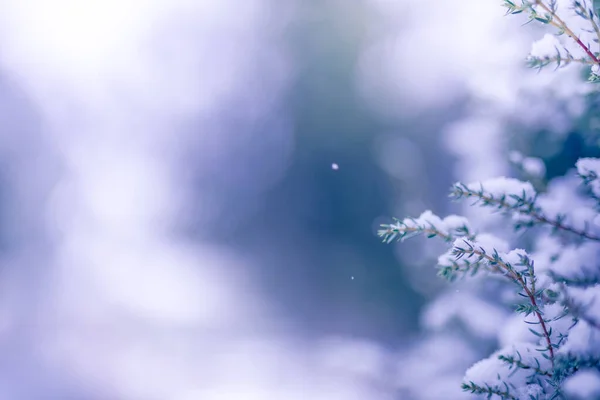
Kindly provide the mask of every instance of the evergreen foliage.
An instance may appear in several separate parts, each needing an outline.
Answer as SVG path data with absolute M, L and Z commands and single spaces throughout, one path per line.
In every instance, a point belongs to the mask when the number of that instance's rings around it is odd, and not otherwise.
M 514 233 L 507 238 L 493 232 L 478 232 L 467 218 L 455 215 L 442 218 L 427 210 L 417 218 L 397 219 L 382 226 L 378 233 L 385 243 L 405 240 L 418 235 L 440 239 L 448 244 L 448 250 L 438 258 L 438 275 L 452 282 L 468 279 L 484 279 L 498 281 L 501 288 L 490 293 L 490 300 L 502 307 L 510 307 L 519 323 L 497 328 L 512 340 L 490 356 L 476 363 L 466 371 L 462 385 L 464 392 L 495 399 L 528 400 L 600 398 L 600 158 L 579 158 L 574 171 L 546 182 L 534 180 L 544 172 L 537 164 L 515 153 L 511 159 L 521 172 L 532 172 L 530 181 L 501 177 L 480 182 L 466 183 L 458 182 L 451 188 L 450 197 L 457 201 L 469 201 L 471 206 L 484 208 L 502 214 Z M 583 66 L 591 82 L 600 82 L 600 21 L 598 17 L 600 1 L 566 0 L 503 0 L 508 15 L 526 15 L 526 21 L 546 25 L 555 30 L 535 43 L 527 60 L 528 66 L 541 69 L 552 64 L 557 68 Z

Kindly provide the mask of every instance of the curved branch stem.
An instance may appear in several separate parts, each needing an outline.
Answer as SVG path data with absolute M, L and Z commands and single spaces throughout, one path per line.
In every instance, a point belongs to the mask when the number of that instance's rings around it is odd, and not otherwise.
M 521 275 L 517 273 L 503 261 L 498 261 L 488 254 L 478 250 L 474 249 L 473 252 L 476 255 L 484 258 L 490 262 L 497 263 L 507 275 L 511 279 L 516 283 L 523 288 L 531 304 L 534 308 L 534 312 L 543 332 L 552 365 L 554 365 L 554 352 L 549 332 L 547 328 L 546 323 L 538 306 L 533 286 L 532 289 L 529 288 Z
M 587 45 L 584 44 L 579 38 L 567 25 L 561 18 L 557 15 L 541 0 L 536 0 L 535 4 L 539 6 L 552 16 L 552 21 L 551 19 L 550 24 L 562 30 L 576 42 L 594 62 L 596 64 L 600 65 L 600 61 Z

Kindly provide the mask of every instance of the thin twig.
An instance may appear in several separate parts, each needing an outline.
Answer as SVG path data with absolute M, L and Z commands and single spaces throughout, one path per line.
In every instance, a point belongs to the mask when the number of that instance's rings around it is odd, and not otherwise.
M 588 18 L 587 16 L 588 14 L 587 10 L 585 9 L 581 3 L 576 2 L 575 5 L 579 10 L 581 13 L 581 15 L 585 15 L 586 17 L 584 17 L 590 21 L 598 39 L 598 43 L 600 44 L 600 28 L 596 22 L 593 14 Z
M 491 262 L 496 263 L 501 266 L 503 270 L 507 273 L 510 278 L 521 286 L 525 292 L 531 304 L 534 308 L 534 312 L 542 329 L 546 342 L 552 364 L 554 366 L 554 353 L 549 333 L 545 321 L 537 304 L 535 293 L 530 290 L 527 286 L 521 275 L 516 273 L 514 270 L 501 260 L 494 259 L 493 257 L 481 251 L 474 249 L 473 252 L 476 255 L 484 258 Z
M 596 64 L 600 65 L 600 59 L 598 59 L 590 49 L 590 48 L 583 43 L 558 15 L 557 15 L 541 0 L 536 0 L 536 4 L 542 8 L 551 15 L 553 20 L 549 21 L 550 24 L 562 30 L 576 42 Z M 552 21 L 556 19 L 556 23 Z
M 503 261 L 496 259 L 484 252 L 473 248 L 470 252 L 493 264 L 492 271 L 499 272 L 503 272 L 496 266 L 498 265 L 505 271 L 507 276 L 521 287 L 525 292 L 534 310 L 534 312 L 542 329 L 547 345 L 552 365 L 554 365 L 554 353 L 549 332 L 536 300 L 535 295 L 535 287 L 533 283 L 531 289 L 529 288 L 521 275 L 517 273 Z M 410 232 L 421 232 L 426 234 L 437 235 L 447 241 L 451 240 L 450 235 L 445 234 L 434 228 L 404 227 L 400 228 L 388 227 L 387 236 L 399 231 Z
M 584 230 L 580 230 L 568 225 L 566 225 L 559 221 L 550 219 L 541 213 L 534 210 L 528 210 L 516 209 L 514 211 L 520 214 L 528 216 L 532 218 L 537 222 L 549 225 L 556 229 L 572 233 L 584 238 L 595 241 L 600 241 L 600 237 L 592 234 Z M 509 204 L 502 200 L 489 196 L 479 195 L 471 193 L 470 195 L 478 198 L 490 204 L 497 204 L 506 209 L 512 209 Z

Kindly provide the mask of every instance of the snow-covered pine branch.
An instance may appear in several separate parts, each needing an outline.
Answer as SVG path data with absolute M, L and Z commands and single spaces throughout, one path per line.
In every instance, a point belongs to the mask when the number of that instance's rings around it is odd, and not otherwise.
M 600 21 L 598 17 L 598 0 L 504 0 L 503 4 L 507 14 L 523 14 L 528 16 L 528 22 L 536 22 L 553 27 L 553 33 L 545 34 L 542 39 L 534 43 L 526 63 L 531 67 L 540 69 L 549 65 L 554 65 L 559 68 L 574 64 L 583 65 L 589 68 L 589 80 L 593 82 L 600 80 L 600 56 L 598 47 L 600 42 Z
M 472 184 L 455 183 L 451 193 L 452 198 L 474 200 L 472 205 L 499 211 L 508 216 L 515 230 L 537 227 L 550 228 L 538 230 L 538 239 L 532 253 L 520 248 L 509 249 L 506 241 L 491 234 L 474 232 L 467 218 L 452 215 L 442 219 L 428 210 L 417 218 L 408 218 L 383 225 L 378 235 L 387 243 L 397 240 L 403 241 L 416 235 L 439 238 L 450 244 L 448 250 L 438 258 L 439 275 L 451 281 L 468 278 L 482 273 L 503 279 L 513 290 L 513 310 L 527 329 L 528 335 L 522 335 L 519 342 L 514 343 L 476 364 L 467 371 L 462 388 L 468 392 L 505 399 L 543 399 L 562 398 L 564 385 L 581 370 L 595 370 L 600 378 L 600 266 L 597 261 L 600 250 L 598 230 L 584 223 L 584 217 L 597 216 L 594 188 L 579 195 L 573 194 L 577 201 L 559 196 L 566 189 L 575 191 L 579 188 L 572 185 L 573 179 L 549 185 L 547 193 L 536 193 L 530 183 L 502 177 Z M 577 163 L 580 188 L 595 183 L 600 160 L 584 159 Z M 556 246 L 554 254 L 547 254 L 548 246 Z
M 471 286 L 461 286 L 471 290 L 453 299 L 462 302 L 460 306 L 449 305 L 447 296 L 443 296 L 425 311 L 429 327 L 440 326 L 435 320 L 449 321 L 455 315 L 466 327 L 464 334 L 471 332 L 487 339 L 495 336 L 498 350 L 469 368 L 464 375 L 462 389 L 466 392 L 495 399 L 521 400 L 576 399 L 600 399 L 600 158 L 579 158 L 571 173 L 547 181 L 543 160 L 513 151 L 507 157 L 531 182 L 505 177 L 470 183 L 455 183 L 449 197 L 505 216 L 509 230 L 477 232 L 478 223 L 457 215 L 441 218 L 428 210 L 416 218 L 395 219 L 392 223 L 383 225 L 378 233 L 384 242 L 403 241 L 417 235 L 441 239 L 449 248 L 437 258 L 438 274 L 455 284 L 476 279 L 479 292 Z M 503 0 L 507 15 L 524 15 L 526 23 L 542 24 L 550 30 L 532 45 L 526 64 L 540 70 L 547 66 L 584 68 L 591 82 L 600 82 L 600 0 Z M 488 319 L 499 323 L 495 330 L 484 321 L 491 314 Z M 484 282 L 495 282 L 494 289 L 486 293 L 490 286 Z

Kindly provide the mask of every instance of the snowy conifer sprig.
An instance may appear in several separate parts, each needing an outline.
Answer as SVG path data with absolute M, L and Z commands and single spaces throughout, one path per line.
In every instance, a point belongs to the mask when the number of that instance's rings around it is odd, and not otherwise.
M 529 182 L 521 182 L 515 179 L 500 177 L 487 182 L 485 190 L 481 184 L 474 184 L 466 185 L 462 183 L 457 183 L 453 186 L 450 196 L 454 199 L 470 198 L 475 200 L 473 204 L 477 204 L 486 207 L 490 207 L 506 214 L 512 214 L 514 221 L 514 229 L 518 230 L 536 225 L 542 225 L 550 227 L 553 233 L 562 232 L 570 233 L 583 238 L 595 241 L 600 241 L 600 235 L 590 232 L 589 225 L 586 220 L 581 228 L 573 226 L 568 222 L 569 216 L 565 213 L 556 213 L 553 217 L 549 216 L 537 202 L 537 194 Z M 509 184 L 512 188 L 510 192 L 497 191 L 504 186 Z
M 590 81 L 595 82 L 600 80 L 600 22 L 598 18 L 597 0 L 504 0 L 507 15 L 513 14 L 524 14 L 528 16 L 528 22 L 536 22 L 551 26 L 555 29 L 555 35 L 547 34 L 540 40 L 534 43 L 527 59 L 528 66 L 540 69 L 549 65 L 554 65 L 559 68 L 573 64 L 577 64 L 591 67 Z M 569 40 L 560 40 L 559 36 L 567 36 Z
M 382 229 L 378 231 L 378 235 L 383 238 L 385 242 L 389 243 L 395 240 L 403 241 L 411 237 L 423 234 L 429 238 L 432 238 L 437 236 L 448 242 L 463 237 L 470 238 L 474 238 L 466 218 L 461 217 L 454 215 L 449 216 L 442 220 L 430 211 L 426 211 L 418 218 L 405 218 L 404 220 L 394 219 L 395 223 L 381 225 Z
M 491 208 L 512 217 L 513 226 L 517 229 L 544 225 L 553 229 L 539 232 L 538 243 L 553 243 L 563 247 L 549 252 L 536 249 L 531 253 L 523 249 L 508 250 L 504 241 L 490 234 L 475 233 L 467 219 L 454 215 L 441 219 L 428 210 L 417 218 L 396 219 L 394 223 L 382 225 L 379 235 L 387 243 L 421 234 L 431 238 L 437 237 L 450 244 L 450 248 L 438 258 L 439 275 L 451 281 L 484 273 L 491 277 L 499 277 L 516 289 L 511 303 L 513 312 L 518 315 L 525 330 L 516 342 L 474 365 L 466 373 L 462 386 L 464 391 L 499 399 L 566 399 L 563 389 L 579 371 L 596 371 L 600 383 L 600 266 L 593 257 L 600 254 L 600 235 L 581 221 L 597 213 L 596 192 L 600 193 L 600 186 L 596 186 L 600 172 L 600 159 L 583 159 L 576 163 L 580 184 L 589 186 L 589 201 L 556 204 L 556 199 L 564 188 L 550 185 L 547 193 L 538 194 L 529 183 L 507 178 L 498 178 L 475 184 L 455 183 L 450 196 L 456 199 L 474 199 L 473 205 Z M 567 233 L 576 239 L 561 236 L 557 242 L 554 236 L 557 232 Z M 557 208 L 571 206 L 571 213 L 557 212 Z M 574 264 L 580 260 L 588 265 Z M 566 186 L 572 191 L 576 186 Z
M 438 258 L 439 275 L 452 281 L 459 277 L 469 275 L 473 276 L 482 269 L 494 274 L 504 275 L 510 281 L 517 285 L 519 295 L 528 300 L 528 304 L 517 307 L 517 311 L 523 312 L 526 316 L 533 313 L 536 317 L 536 321 L 530 324 L 539 324 L 540 332 L 531 329 L 534 334 L 545 339 L 544 346 L 548 353 L 547 357 L 552 361 L 554 357 L 554 350 L 551 341 L 551 328 L 546 325 L 550 321 L 545 320 L 537 302 L 543 297 L 536 287 L 536 278 L 533 261 L 524 250 L 517 249 L 507 253 L 501 253 L 494 246 L 487 243 L 474 241 L 464 237 L 464 232 L 469 235 L 470 231 L 466 222 L 455 216 L 449 217 L 452 222 L 461 221 L 460 225 L 452 225 L 447 222 L 448 219 L 442 220 L 436 217 L 431 212 L 427 212 L 417 219 L 409 219 L 390 225 L 382 225 L 383 229 L 378 233 L 388 244 L 396 238 L 402 240 L 420 233 L 432 238 L 437 236 L 447 241 L 455 237 L 454 241 L 450 250 Z M 451 231 L 459 233 L 453 236 Z M 476 235 L 470 234 L 471 239 Z
M 498 387 L 492 387 L 487 384 L 483 385 L 485 386 L 478 385 L 473 382 L 463 383 L 461 387 L 464 390 L 474 394 L 485 395 L 490 398 L 494 395 L 498 396 L 504 400 L 520 400 L 516 397 L 510 393 L 510 388 L 508 384 L 504 383 L 505 387 L 502 389 Z

